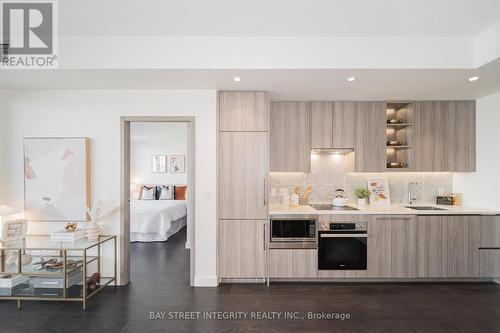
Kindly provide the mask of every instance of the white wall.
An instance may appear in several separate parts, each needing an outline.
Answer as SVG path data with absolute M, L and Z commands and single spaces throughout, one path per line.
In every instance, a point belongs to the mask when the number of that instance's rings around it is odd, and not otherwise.
M 187 138 L 188 132 L 187 127 L 187 123 L 131 123 L 131 183 L 136 184 L 164 184 L 183 185 L 187 184 L 187 172 L 183 173 L 172 173 L 169 169 L 167 173 L 152 173 L 152 155 L 182 155 L 187 156 Z
M 475 173 L 458 173 L 454 174 L 454 191 L 464 194 L 464 205 L 500 210 L 500 197 L 499 193 L 500 185 L 500 151 L 499 147 L 500 139 L 500 133 L 499 129 L 500 119 L 500 92 L 478 99 L 476 107 L 477 111 L 477 129 L 477 141 L 476 145 L 477 153 L 477 168 Z
M 197 217 L 195 235 L 196 248 L 195 285 L 216 285 L 216 115 L 216 92 L 208 90 L 37 90 L 0 91 L 0 99 L 5 105 L 6 118 L 3 122 L 6 128 L 2 138 L 7 138 L 9 144 L 1 159 L 1 167 L 6 175 L 6 181 L 4 195 L 5 203 L 19 208 L 23 207 L 23 137 L 34 136 L 46 137 L 55 136 L 85 136 L 91 138 L 91 157 L 92 189 L 93 195 L 100 197 L 110 209 L 120 205 L 120 116 L 162 115 L 185 116 L 195 116 L 196 153 L 195 190 L 196 199 L 195 210 Z M 60 223 L 30 223 L 29 233 L 49 232 L 62 228 Z M 116 214 L 104 222 L 104 233 L 109 234 L 119 234 L 120 215 Z

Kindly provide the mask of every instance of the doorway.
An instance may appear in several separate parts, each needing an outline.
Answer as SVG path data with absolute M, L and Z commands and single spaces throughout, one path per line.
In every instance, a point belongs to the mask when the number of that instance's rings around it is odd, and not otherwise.
M 121 117 L 121 214 L 120 237 L 120 284 L 124 285 L 130 283 L 130 269 L 131 213 L 130 205 L 131 201 L 131 190 L 132 186 L 131 175 L 131 128 L 133 124 L 150 123 L 154 124 L 169 123 L 184 123 L 187 128 L 187 152 L 185 158 L 186 184 L 188 191 L 187 196 L 185 201 L 187 209 L 187 225 L 186 246 L 189 250 L 190 268 L 190 285 L 193 286 L 194 280 L 195 244 L 194 240 L 195 220 L 195 214 L 194 210 L 195 202 L 195 117 L 189 117 L 162 116 L 148 117 L 130 117 Z

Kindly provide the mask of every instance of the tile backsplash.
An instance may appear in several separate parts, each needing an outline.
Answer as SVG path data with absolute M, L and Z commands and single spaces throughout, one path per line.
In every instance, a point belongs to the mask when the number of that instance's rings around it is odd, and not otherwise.
M 281 203 L 280 190 L 286 188 L 290 194 L 297 184 L 304 190 L 306 186 L 311 185 L 313 190 L 309 197 L 309 203 L 331 203 L 335 189 L 340 188 L 344 189 L 351 202 L 355 203 L 354 189 L 361 186 L 366 187 L 368 178 L 379 177 L 387 177 L 389 184 L 389 189 L 392 203 L 407 203 L 407 190 L 409 182 L 415 182 L 419 184 L 413 187 L 413 191 L 418 203 L 435 203 L 435 198 L 439 190 L 452 193 L 452 173 L 448 172 L 430 173 L 393 172 L 381 173 L 351 173 L 345 155 L 327 154 L 312 155 L 311 164 L 311 172 L 307 173 L 295 172 L 276 172 L 270 173 L 271 203 Z

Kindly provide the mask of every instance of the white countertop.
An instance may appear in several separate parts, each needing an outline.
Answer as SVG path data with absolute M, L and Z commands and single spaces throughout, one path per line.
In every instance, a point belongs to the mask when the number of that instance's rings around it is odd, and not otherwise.
M 269 215 L 295 215 L 306 214 L 329 215 L 379 215 L 436 215 L 500 215 L 499 211 L 477 208 L 457 206 L 453 206 L 429 204 L 416 204 L 412 206 L 429 206 L 441 208 L 445 210 L 415 210 L 404 206 L 408 205 L 394 204 L 386 206 L 372 206 L 374 205 L 359 206 L 355 204 L 348 204 L 349 206 L 359 209 L 357 210 L 338 211 L 336 210 L 317 210 L 309 206 L 305 206 L 289 207 L 277 204 L 271 204 L 269 208 Z

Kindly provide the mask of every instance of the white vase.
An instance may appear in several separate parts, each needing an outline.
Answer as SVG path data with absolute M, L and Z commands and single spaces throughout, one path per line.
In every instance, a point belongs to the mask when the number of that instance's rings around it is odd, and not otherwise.
M 367 199 L 365 198 L 358 198 L 358 206 L 365 206 L 367 203 Z
M 88 241 L 94 242 L 98 240 L 101 233 L 101 229 L 98 224 L 94 221 L 91 221 L 87 227 L 86 234 Z

